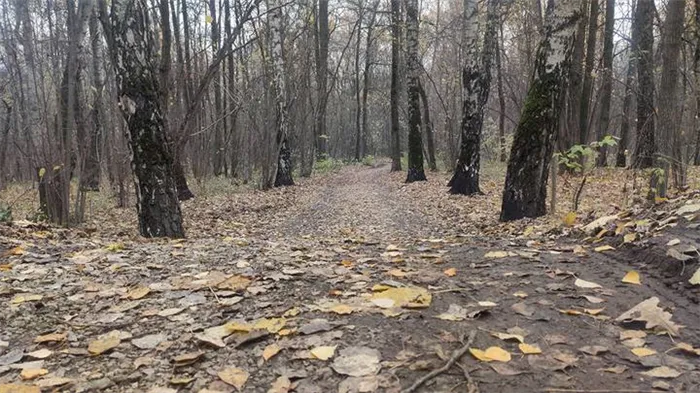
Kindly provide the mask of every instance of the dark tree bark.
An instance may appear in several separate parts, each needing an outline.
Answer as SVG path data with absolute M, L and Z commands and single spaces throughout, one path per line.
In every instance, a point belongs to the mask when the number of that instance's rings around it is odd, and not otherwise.
M 496 46 L 496 31 L 498 20 L 498 1 L 490 0 L 488 5 L 486 30 L 484 34 L 483 48 L 480 57 L 478 46 L 478 18 L 476 0 L 464 0 L 465 40 L 466 52 L 462 75 L 464 98 L 462 113 L 462 123 L 460 153 L 453 177 L 450 181 L 450 193 L 455 194 L 469 195 L 481 193 L 479 186 L 480 154 L 484 109 L 487 102 L 490 89 L 493 52 Z
M 152 23 L 148 13 L 148 4 L 146 0 L 111 0 L 111 9 L 108 15 L 106 0 L 100 0 L 102 24 L 106 33 L 109 50 L 115 72 L 120 108 L 127 122 L 129 143 L 132 154 L 132 168 L 135 176 L 137 205 L 140 234 L 146 237 L 167 237 L 180 238 L 185 236 L 182 217 L 172 170 L 172 158 L 164 127 L 160 81 L 157 63 L 157 43 L 150 27 Z
M 230 146 L 230 176 L 235 179 L 238 175 L 239 151 L 239 136 L 237 131 L 238 115 L 238 104 L 234 98 L 236 95 L 235 82 L 236 84 L 236 75 L 235 71 L 236 67 L 233 51 L 231 51 L 227 57 L 228 85 L 228 94 L 230 103 L 227 109 L 228 115 L 228 135 Z M 230 5 L 229 0 L 224 0 L 225 20 L 225 33 L 228 41 L 233 41 L 231 19 Z
M 637 52 L 635 48 L 636 34 L 633 34 L 629 50 L 628 66 L 625 85 L 625 95 L 623 100 L 623 104 L 620 128 L 616 159 L 616 167 L 627 167 L 627 151 L 629 143 L 630 118 L 633 113 L 633 99 L 635 94 L 635 90 L 637 70 Z
M 92 82 L 91 80 L 93 99 L 90 114 L 92 122 L 92 127 L 91 134 L 87 142 L 88 145 L 83 170 L 81 176 L 82 187 L 84 190 L 99 191 L 100 181 L 100 160 L 101 152 L 104 109 L 102 94 L 104 86 L 101 69 L 102 53 L 102 38 L 99 32 L 98 25 L 99 24 L 97 12 L 93 10 L 89 23 L 89 28 L 92 57 L 91 68 Z
M 194 195 L 188 186 L 184 167 L 183 163 L 185 146 L 188 138 L 184 135 L 183 128 L 179 127 L 173 138 L 173 172 L 179 201 L 185 201 L 194 198 Z M 187 112 L 191 105 L 193 99 L 192 86 L 192 68 L 191 61 L 189 13 L 186 0 L 180 0 L 180 11 L 182 15 L 184 52 L 183 57 L 183 80 L 179 82 L 183 84 L 185 106 L 184 111 Z M 185 118 L 181 122 L 185 123 Z
M 224 159 L 223 132 L 221 119 L 223 118 L 222 99 L 221 83 L 219 83 L 221 74 L 217 67 L 212 77 L 214 93 L 214 139 L 212 163 L 213 172 L 215 176 L 219 176 L 223 174 L 225 161 Z M 209 0 L 209 11 L 211 19 L 211 39 L 212 53 L 215 54 L 220 50 L 220 21 L 217 12 L 217 0 Z
M 423 111 L 423 125 L 425 129 L 426 143 L 426 149 L 428 166 L 431 171 L 437 171 L 434 136 L 433 125 L 431 120 L 429 103 L 427 94 L 421 82 L 419 84 L 419 90 Z
M 374 59 L 374 31 L 377 15 L 377 10 L 379 5 L 379 1 L 375 0 L 370 9 L 371 14 L 367 29 L 365 56 L 363 75 L 363 87 L 361 107 L 362 107 L 362 126 L 363 134 L 361 144 L 362 156 L 367 155 L 368 125 L 368 113 L 369 115 L 368 99 L 369 91 L 371 87 L 372 75 L 372 66 Z
M 328 0 L 318 0 L 318 10 L 316 26 L 316 36 L 317 40 L 316 51 L 316 70 L 317 98 L 318 102 L 315 115 L 315 123 L 316 157 L 319 159 L 327 158 L 328 152 L 327 146 L 328 138 L 326 126 L 326 116 L 328 96 L 328 61 L 329 27 Z
M 565 127 L 561 131 L 558 143 L 559 149 L 563 151 L 578 143 L 580 135 L 579 134 L 580 118 L 583 90 L 583 82 L 585 55 L 585 38 L 590 0 L 581 0 L 580 7 L 583 16 L 579 19 L 576 35 L 577 39 L 574 44 L 572 55 L 567 93 L 566 120 Z
M 588 18 L 588 30 L 586 44 L 586 56 L 580 109 L 578 131 L 578 143 L 582 145 L 588 144 L 589 140 L 588 130 L 589 128 L 589 117 L 591 98 L 593 87 L 593 76 L 592 74 L 595 61 L 599 7 L 598 0 L 590 0 L 590 10 Z
M 576 38 L 577 23 L 581 17 L 580 4 L 577 0 L 549 0 L 545 18 L 544 37 L 540 45 L 536 56 L 534 77 L 528 92 L 518 125 L 516 129 L 508 165 L 504 189 L 500 220 L 507 221 L 528 217 L 536 217 L 546 214 L 546 188 L 549 170 L 548 169 L 557 135 L 562 94 L 566 86 L 572 47 Z
M 683 101 L 678 96 L 678 85 L 680 73 L 679 59 L 681 50 L 684 25 L 686 0 L 675 0 L 668 3 L 667 14 L 661 38 L 662 65 L 659 89 L 658 115 L 659 119 L 659 146 L 661 153 L 671 161 L 674 184 L 675 188 L 683 188 L 685 184 L 685 167 L 680 137 Z
M 654 74 L 653 48 L 654 40 L 653 23 L 655 6 L 653 0 L 638 0 L 633 25 L 637 35 L 637 43 L 635 56 L 638 62 L 637 127 L 636 146 L 633 167 L 638 168 L 649 168 L 654 166 L 654 160 L 657 149 L 655 139 Z
M 613 134 L 608 131 L 610 120 L 610 110 L 612 95 L 613 61 L 613 48 L 614 44 L 613 39 L 614 34 L 615 0 L 606 0 L 605 21 L 603 52 L 603 64 L 601 90 L 600 111 L 596 137 L 599 142 L 607 135 Z M 599 150 L 596 163 L 599 168 L 607 165 L 607 147 L 603 146 Z
M 696 104 L 695 123 L 696 140 L 693 158 L 693 164 L 696 166 L 700 165 L 700 0 L 695 0 L 694 31 L 693 30 L 694 35 L 695 47 L 693 59 L 693 70 L 695 82 L 695 100 Z
M 362 21 L 364 18 L 364 6 L 360 1 L 358 13 L 358 26 L 356 39 L 354 64 L 355 110 L 355 161 L 360 161 L 363 156 L 362 147 L 362 139 L 363 135 L 362 122 L 362 103 L 361 99 L 362 93 L 362 89 L 360 81 L 360 53 L 362 32 Z
M 390 102 L 391 132 L 390 130 L 390 150 L 392 161 L 391 171 L 401 171 L 401 151 L 400 134 L 401 128 L 399 118 L 400 80 L 400 59 L 401 13 L 400 0 L 390 0 L 391 10 L 391 79 Z
M 406 39 L 407 65 L 408 113 L 408 126 L 409 130 L 408 139 L 408 169 L 406 182 L 423 181 L 427 180 L 423 166 L 423 149 L 421 127 L 421 121 L 419 89 L 419 82 L 421 67 L 418 51 L 419 51 L 419 12 L 417 0 L 406 0 L 406 7 L 407 28 Z

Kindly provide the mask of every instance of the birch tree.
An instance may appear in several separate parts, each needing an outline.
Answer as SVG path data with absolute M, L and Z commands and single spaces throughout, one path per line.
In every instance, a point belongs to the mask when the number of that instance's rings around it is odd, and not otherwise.
M 534 74 L 516 130 L 508 164 L 504 188 L 500 220 L 507 221 L 528 217 L 536 217 L 546 214 L 546 188 L 550 163 L 559 126 L 559 118 L 562 95 L 567 82 L 571 53 L 576 36 L 577 24 L 581 16 L 579 0 L 548 0 L 544 28 L 544 37 L 537 50 Z
M 450 183 L 450 193 L 468 195 L 480 193 L 479 180 L 481 137 L 485 107 L 489 95 L 491 79 L 491 68 L 494 50 L 496 49 L 496 31 L 498 20 L 498 0 L 489 0 L 488 5 L 486 29 L 484 35 L 483 48 L 480 54 L 478 42 L 479 38 L 477 0 L 464 0 L 464 44 L 465 48 L 464 59 L 465 63 L 462 71 L 463 99 L 460 153 L 459 158 Z
M 106 34 L 110 55 L 116 78 L 119 106 L 128 126 L 128 138 L 132 156 L 132 168 L 134 175 L 140 234 L 145 237 L 164 237 L 181 238 L 185 235 L 182 223 L 182 217 L 172 170 L 172 158 L 165 131 L 157 57 L 158 47 L 152 27 L 153 23 L 148 13 L 149 7 L 147 0 L 111 0 L 110 12 L 107 12 L 106 0 L 100 0 L 101 20 Z
M 407 28 L 406 37 L 406 48 L 407 60 L 406 64 L 408 99 L 408 169 L 406 182 L 423 181 L 427 180 L 424 171 L 424 165 L 421 125 L 420 100 L 420 74 L 422 69 L 419 56 L 419 9 L 417 0 L 406 0 L 406 24 Z

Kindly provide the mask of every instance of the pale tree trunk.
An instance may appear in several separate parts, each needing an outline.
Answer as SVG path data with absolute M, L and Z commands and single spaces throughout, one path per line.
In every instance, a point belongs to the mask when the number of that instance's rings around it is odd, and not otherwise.
M 222 95 L 219 70 L 217 69 L 212 78 L 214 93 L 214 125 L 213 123 L 214 141 L 212 163 L 213 174 L 216 176 L 223 174 L 224 162 L 223 130 L 221 120 L 223 118 L 222 101 Z M 215 55 L 220 49 L 220 27 L 219 15 L 217 15 L 217 0 L 209 0 L 209 10 L 211 18 L 211 40 L 212 54 Z
M 358 25 L 355 49 L 354 70 L 355 104 L 355 161 L 360 161 L 363 155 L 362 150 L 362 137 L 363 133 L 362 124 L 362 110 L 360 74 L 360 53 L 362 33 L 362 22 L 364 18 L 364 5 L 362 1 L 358 5 Z
M 498 122 L 499 132 L 499 162 L 506 162 L 507 158 L 505 129 L 506 109 L 506 104 L 503 80 L 503 69 L 501 59 L 501 52 L 504 45 L 504 37 L 502 23 L 499 26 L 499 40 L 497 41 L 497 45 L 495 49 L 495 58 L 497 73 L 497 88 L 499 107 L 499 118 Z
M 528 217 L 536 217 L 546 214 L 546 189 L 550 163 L 559 126 L 559 118 L 562 97 L 569 74 L 569 63 L 573 46 L 576 36 L 577 24 L 581 16 L 579 0 L 549 0 L 545 16 L 544 37 L 537 51 L 533 81 L 530 86 L 515 134 L 508 165 L 504 189 L 500 220 L 507 221 Z
M 496 46 L 496 31 L 498 20 L 498 1 L 492 0 L 488 1 L 487 21 L 482 52 L 479 53 L 478 42 L 479 38 L 477 5 L 475 0 L 464 0 L 464 30 L 465 62 L 462 73 L 463 97 L 460 155 L 452 178 L 449 183 L 450 188 L 449 192 L 453 194 L 471 195 L 481 193 L 479 186 L 480 154 L 481 140 L 484 112 L 484 108 L 487 102 L 490 89 L 493 52 Z
M 632 29 L 636 29 L 637 41 L 635 56 L 637 60 L 638 80 L 637 109 L 637 130 L 635 154 L 633 167 L 638 168 L 649 168 L 654 166 L 654 156 L 657 150 L 655 139 L 654 94 L 654 77 L 653 73 L 654 67 L 653 54 L 654 34 L 653 27 L 654 11 L 655 7 L 654 0 L 638 0 Z
M 406 37 L 406 45 L 407 61 L 406 65 L 408 100 L 408 126 L 409 130 L 408 139 L 408 168 L 406 182 L 423 181 L 427 180 L 425 174 L 423 166 L 423 146 L 422 142 L 419 88 L 419 80 L 422 67 L 420 63 L 419 53 L 419 9 L 417 0 L 406 0 L 406 24 L 407 28 Z
M 127 122 L 129 143 L 132 155 L 132 169 L 134 174 L 140 234 L 145 237 L 184 237 L 182 217 L 172 170 L 172 157 L 166 135 L 162 109 L 162 92 L 159 79 L 158 66 L 156 62 L 158 49 L 156 40 L 151 29 L 152 22 L 148 15 L 149 6 L 147 0 L 111 0 L 111 9 L 108 15 L 106 0 L 100 0 L 102 26 L 106 33 L 109 50 L 115 72 L 120 108 Z
M 390 0 L 391 10 L 391 78 L 390 101 L 390 115 L 391 119 L 390 142 L 390 150 L 392 161 L 391 171 L 401 171 L 401 151 L 400 134 L 401 128 L 399 120 L 399 104 L 401 84 L 400 83 L 400 56 L 401 48 L 400 44 L 401 28 L 401 13 L 400 0 Z
M 92 57 L 91 68 L 91 87 L 93 98 L 91 111 L 92 127 L 92 131 L 88 141 L 87 155 L 85 158 L 85 164 L 81 176 L 82 188 L 93 191 L 98 191 L 100 183 L 100 167 L 101 149 L 104 119 L 104 108 L 102 96 L 104 87 L 101 68 L 102 56 L 102 37 L 99 32 L 98 25 L 99 24 L 97 12 L 95 9 L 90 18 L 89 27 Z
M 590 0 L 590 10 L 588 18 L 588 30 L 586 44 L 586 55 L 581 102 L 579 117 L 578 134 L 578 143 L 582 145 L 588 144 L 589 140 L 588 132 L 590 105 L 593 86 L 593 77 L 592 73 L 595 62 L 597 35 L 597 26 L 599 10 L 599 5 L 598 0 Z
M 603 64 L 601 90 L 600 113 L 596 136 L 596 140 L 600 141 L 607 135 L 611 135 L 608 129 L 610 121 L 610 110 L 612 94 L 613 64 L 614 28 L 615 6 L 615 0 L 606 0 L 605 22 L 603 52 Z M 607 163 L 607 147 L 604 146 L 599 149 L 596 165 L 603 168 Z
M 275 122 L 276 128 L 274 137 L 273 156 L 275 163 L 268 179 L 264 179 L 263 189 L 267 189 L 272 187 L 289 186 L 294 184 L 292 177 L 291 156 L 288 140 L 290 121 L 289 121 L 287 100 L 282 30 L 282 7 L 284 3 L 280 0 L 272 0 L 268 7 L 273 9 L 269 10 L 268 19 L 270 34 L 270 53 L 273 75 L 273 86 L 275 109 Z
M 362 157 L 367 153 L 368 123 L 368 114 L 369 110 L 368 105 L 368 97 L 371 84 L 371 76 L 374 51 L 373 47 L 374 37 L 374 30 L 377 14 L 377 10 L 380 2 L 376 0 L 370 9 L 371 13 L 370 19 L 367 28 L 366 44 L 364 68 L 363 79 L 363 84 L 362 101 L 361 105 L 362 109 L 362 127 L 363 133 L 361 143 Z
M 681 130 L 681 109 L 684 101 L 678 99 L 678 85 L 680 73 L 679 59 L 681 50 L 686 0 L 675 0 L 668 3 L 667 14 L 661 39 L 662 66 L 659 90 L 658 114 L 659 118 L 659 140 L 661 153 L 670 160 L 673 171 L 674 187 L 681 188 L 685 186 L 685 165 L 682 150 L 680 134 Z
M 564 151 L 578 143 L 579 137 L 578 132 L 580 124 L 580 112 L 582 100 L 584 67 L 585 43 L 585 38 L 587 22 L 587 16 L 589 8 L 589 0 L 582 0 L 579 5 L 583 15 L 578 22 L 576 35 L 577 39 L 573 47 L 569 76 L 569 81 L 567 91 L 566 122 L 560 134 L 558 144 L 560 150 Z

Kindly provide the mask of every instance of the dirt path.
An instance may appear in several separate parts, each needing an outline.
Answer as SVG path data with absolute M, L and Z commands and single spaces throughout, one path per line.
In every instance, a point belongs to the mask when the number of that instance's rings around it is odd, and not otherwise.
M 386 165 L 375 168 L 349 167 L 320 181 L 303 182 L 296 188 L 258 196 L 285 200 L 286 209 L 275 209 L 272 202 L 217 204 L 196 218 L 216 235 L 177 242 L 126 240 L 118 245 L 82 237 L 4 239 L 12 248 L 0 265 L 0 302 L 8 310 L 0 315 L 0 384 L 34 384 L 74 391 L 233 392 L 247 375 L 242 392 L 400 392 L 428 373 L 442 366 L 472 333 L 474 349 L 501 348 L 511 360 L 485 362 L 468 353 L 451 368 L 426 382 L 417 392 L 467 392 L 467 375 L 479 392 L 600 391 L 700 391 L 699 357 L 674 347 L 679 341 L 700 348 L 700 314 L 695 294 L 672 288 L 655 262 L 638 257 L 633 251 L 594 251 L 592 246 L 571 240 L 464 237 L 458 227 L 435 210 L 429 195 L 445 192 L 438 182 L 403 185 L 400 174 L 389 174 Z M 662 307 L 672 313 L 671 322 L 665 321 L 666 330 L 682 325 L 675 337 L 614 321 L 624 312 L 650 297 L 658 297 Z M 49 374 L 22 383 L 19 369 L 45 368 Z M 640 272 L 642 285 L 622 283 L 621 278 L 632 268 Z M 518 340 L 539 348 L 540 354 L 524 354 Z M 467 209 L 477 210 L 476 199 L 455 199 Z M 669 379 L 643 375 L 650 370 L 666 374 Z M 52 341 L 38 343 L 36 337 L 53 333 Z

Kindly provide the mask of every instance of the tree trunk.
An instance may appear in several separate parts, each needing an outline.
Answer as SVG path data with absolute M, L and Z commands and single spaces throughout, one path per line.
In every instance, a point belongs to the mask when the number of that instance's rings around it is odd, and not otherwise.
M 188 139 L 186 135 L 181 134 L 181 128 L 178 129 L 174 136 L 173 159 L 173 171 L 179 201 L 183 201 L 191 199 L 194 195 L 188 186 L 183 162 L 184 158 L 184 150 Z M 184 79 L 179 82 L 183 84 L 185 107 L 184 112 L 186 112 L 191 105 L 193 99 L 192 86 L 192 73 L 190 41 L 190 32 L 189 15 L 186 0 L 180 0 L 183 26 L 184 66 Z M 181 122 L 186 121 L 182 118 Z
M 586 55 L 583 84 L 580 109 L 578 131 L 578 143 L 582 145 L 588 144 L 589 140 L 588 132 L 590 105 L 593 86 L 593 77 L 592 73 L 595 62 L 597 35 L 597 26 L 599 10 L 599 5 L 598 0 L 590 0 L 590 12 L 588 18 L 588 29 L 586 45 Z
M 500 220 L 507 221 L 528 217 L 536 217 L 546 214 L 546 201 L 548 170 L 557 134 L 562 94 L 566 86 L 572 49 L 576 37 L 577 23 L 581 17 L 580 4 L 577 0 L 563 0 L 557 1 L 549 0 L 545 18 L 544 37 L 538 49 L 536 57 L 534 77 L 528 92 L 518 125 L 516 129 L 508 165 L 504 189 Z
M 695 122 L 695 127 L 696 139 L 693 163 L 696 166 L 700 165 L 700 0 L 695 0 L 694 32 L 695 47 L 693 59 L 693 70 L 695 82 L 695 99 L 696 103 Z
M 401 147 L 400 138 L 401 128 L 399 120 L 400 79 L 400 59 L 401 13 L 400 0 L 390 0 L 391 10 L 391 78 L 390 101 L 390 115 L 391 119 L 390 142 L 390 150 L 392 161 L 391 171 L 401 171 Z
M 230 176 L 235 179 L 238 175 L 239 151 L 239 136 L 237 131 L 238 115 L 238 104 L 235 99 L 236 95 L 235 82 L 236 84 L 236 76 L 235 72 L 236 66 L 233 51 L 227 56 L 228 85 L 229 107 L 226 109 L 228 113 L 228 136 L 230 143 Z M 229 41 L 233 40 L 231 21 L 231 16 L 229 0 L 224 0 L 225 20 L 225 30 L 226 36 Z
M 421 67 L 419 55 L 419 9 L 417 0 L 406 0 L 406 7 L 407 26 L 406 41 L 407 63 L 406 71 L 407 77 L 408 103 L 408 124 L 409 128 L 408 143 L 408 169 L 406 182 L 423 181 L 427 180 L 425 174 L 423 166 L 423 148 L 421 130 L 421 118 L 419 96 L 419 80 L 422 67 Z
M 362 136 L 363 132 L 362 125 L 362 109 L 360 75 L 360 57 L 362 22 L 364 15 L 364 10 L 363 3 L 360 1 L 358 13 L 358 25 L 355 49 L 354 70 L 355 104 L 355 161 L 360 161 L 363 156 L 362 147 Z
M 638 0 L 633 24 L 638 38 L 635 56 L 638 62 L 637 127 L 636 145 L 634 163 L 634 168 L 649 168 L 653 166 L 656 150 L 655 134 L 654 79 L 653 71 L 654 67 L 653 54 L 654 34 L 653 23 L 655 6 L 653 0 Z
M 433 125 L 430 116 L 430 109 L 427 94 L 421 82 L 419 84 L 419 91 L 423 109 L 423 125 L 425 129 L 426 142 L 427 146 L 427 158 L 429 169 L 432 171 L 437 171 L 437 167 L 435 149 Z
M 503 28 L 501 23 L 499 26 L 499 39 L 497 42 L 495 50 L 495 57 L 497 72 L 497 87 L 499 107 L 499 118 L 498 122 L 499 132 L 499 161 L 505 163 L 507 159 L 507 152 L 505 130 L 506 108 L 506 103 L 503 82 L 503 70 L 501 60 L 501 51 L 504 44 Z
M 681 50 L 685 13 L 686 0 L 675 0 L 668 3 L 667 14 L 661 38 L 662 66 L 659 90 L 658 114 L 659 120 L 659 140 L 661 153 L 671 161 L 674 183 L 675 188 L 681 188 L 685 186 L 685 167 L 681 144 L 680 135 L 682 119 L 681 110 L 684 102 L 678 98 L 678 85 L 680 72 L 679 59 Z
M 285 67 L 282 31 L 282 7 L 284 3 L 280 0 L 273 0 L 273 8 L 268 15 L 268 20 L 270 32 L 270 52 L 273 74 L 273 85 L 275 109 L 275 123 L 276 127 L 274 140 L 275 164 L 270 178 L 264 188 L 274 185 L 275 187 L 284 186 L 290 186 L 294 184 L 292 176 L 291 155 L 288 140 L 289 127 L 290 123 L 288 114 L 287 97 L 285 78 Z
M 319 159 L 327 158 L 328 153 L 327 144 L 326 114 L 328 97 L 328 55 L 329 33 L 328 0 L 318 0 L 318 11 L 316 27 L 317 31 L 316 35 L 317 39 L 316 52 L 316 75 L 318 103 L 315 115 L 315 123 L 316 157 Z
M 368 122 L 368 115 L 369 111 L 368 104 L 368 96 L 371 84 L 371 77 L 373 57 L 373 53 L 374 27 L 376 22 L 377 10 L 380 2 L 376 0 L 371 7 L 371 14 L 367 29 L 365 56 L 363 79 L 362 108 L 362 127 L 363 133 L 362 142 L 362 155 L 367 154 Z
M 596 136 L 597 141 L 601 141 L 607 135 L 612 134 L 608 131 L 610 119 L 610 110 L 612 94 L 613 65 L 614 27 L 615 0 L 606 0 L 605 23 L 603 50 L 603 71 L 601 90 L 600 113 Z M 597 167 L 603 167 L 607 165 L 607 147 L 603 146 L 599 150 L 596 162 Z
M 92 126 L 92 131 L 88 141 L 87 155 L 81 177 L 82 187 L 84 190 L 99 191 L 100 179 L 100 163 L 103 127 L 104 108 L 102 94 L 104 87 L 104 83 L 102 79 L 101 65 L 102 55 L 102 40 L 98 28 L 99 23 L 97 12 L 95 9 L 90 16 L 89 27 L 92 56 L 91 68 L 92 80 L 92 89 L 93 99 L 91 112 Z
M 571 61 L 567 98 L 566 115 L 567 121 L 561 131 L 558 145 L 560 150 L 564 151 L 578 143 L 579 137 L 578 131 L 580 124 L 580 112 L 582 101 L 584 68 L 585 42 L 585 38 L 589 5 L 589 0 L 581 0 L 580 7 L 582 12 L 582 16 L 579 20 L 576 35 L 577 39 L 574 44 Z
M 212 163 L 213 175 L 218 176 L 222 175 L 225 161 L 224 159 L 223 132 L 221 120 L 223 118 L 222 101 L 222 95 L 220 79 L 220 73 L 217 68 L 212 78 L 214 93 L 214 125 L 213 123 L 214 141 Z M 214 0 L 209 0 L 209 11 L 211 19 L 211 38 L 212 54 L 213 56 L 220 50 L 220 22 L 216 7 L 218 1 Z
M 488 100 L 491 78 L 491 67 L 494 48 L 496 44 L 496 31 L 498 20 L 498 1 L 490 0 L 488 4 L 486 32 L 485 30 L 482 52 L 479 56 L 478 41 L 478 20 L 477 5 L 475 0 L 464 0 L 465 60 L 462 73 L 463 95 L 464 99 L 462 113 L 462 122 L 460 155 L 451 180 L 449 192 L 453 194 L 471 195 L 481 193 L 479 186 L 480 154 L 481 140 L 484 112 L 484 108 Z
M 635 89 L 637 69 L 637 51 L 635 47 L 636 38 L 636 34 L 632 34 L 632 41 L 628 50 L 629 52 L 628 66 L 625 85 L 625 95 L 623 100 L 623 104 L 618 145 L 617 144 L 616 167 L 627 167 L 627 150 L 629 142 L 630 119 L 633 110 L 632 106 L 635 93 Z
M 184 237 L 184 231 L 181 212 L 172 171 L 172 158 L 165 131 L 163 118 L 161 90 L 156 61 L 158 48 L 150 27 L 151 23 L 148 13 L 149 6 L 147 0 L 111 0 L 111 11 L 108 17 L 106 0 L 100 0 L 102 23 L 107 35 L 110 54 L 116 77 L 120 108 L 127 122 L 129 143 L 132 154 L 132 169 L 134 173 L 140 234 L 146 237 Z

